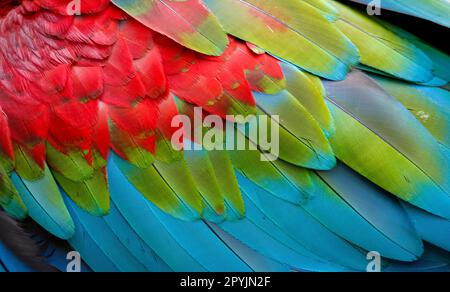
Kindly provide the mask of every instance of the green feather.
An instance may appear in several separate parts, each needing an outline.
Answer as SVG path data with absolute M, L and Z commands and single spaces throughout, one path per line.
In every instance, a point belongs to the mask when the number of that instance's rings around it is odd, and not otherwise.
M 5 205 L 9 203 L 10 202 L 12 198 L 14 193 L 16 192 L 14 187 L 13 186 L 7 173 L 3 167 L 1 163 L 0 165 L 0 203 L 1 205 Z
M 4 210 L 6 212 L 12 217 L 18 220 L 25 220 L 28 215 L 28 210 L 19 194 L 18 194 L 16 190 L 11 198 L 10 202 L 1 206 Z
M 429 81 L 433 78 L 432 69 L 432 63 L 426 54 L 409 42 L 388 29 L 379 23 L 374 19 L 355 9 L 346 6 L 335 1 L 331 2 L 340 11 L 340 18 L 336 23 L 340 30 L 347 35 L 358 48 L 361 56 L 361 63 L 368 66 L 405 80 L 416 82 L 425 82 Z
M 55 178 L 71 199 L 82 209 L 94 216 L 103 216 L 109 213 L 110 199 L 106 175 L 103 169 L 96 169 L 90 178 L 80 181 L 74 181 L 62 175 L 57 171 L 53 171 Z
M 44 171 L 36 162 L 27 152 L 23 146 L 19 146 L 18 144 L 14 144 L 15 164 L 15 171 L 22 177 L 29 180 L 36 180 L 41 179 L 44 175 Z
M 178 151 L 174 149 L 170 140 L 163 136 L 165 135 L 160 132 L 162 131 L 157 130 L 156 133 L 156 150 L 155 159 L 161 161 L 168 163 L 172 161 L 182 159 L 183 155 L 182 151 Z
M 223 221 L 225 214 L 225 207 L 224 198 L 222 193 L 210 158 L 207 151 L 203 150 L 196 150 L 192 148 L 184 152 L 187 165 L 197 188 L 202 197 L 203 197 L 204 215 L 207 219 L 213 222 L 218 222 Z M 192 143 L 185 140 L 185 145 Z
M 66 207 L 61 194 L 55 181 L 47 165 L 44 169 L 44 175 L 40 180 L 31 181 L 21 178 L 14 173 L 13 172 L 12 179 L 14 184 L 29 211 L 29 215 L 37 222 L 51 233 L 56 236 L 63 239 L 70 239 L 74 233 L 74 224 Z
M 225 211 L 226 219 L 231 221 L 245 217 L 245 208 L 244 203 L 238 184 L 233 168 L 230 156 L 226 151 L 221 151 L 213 150 L 208 152 L 209 157 L 214 168 L 215 173 L 220 189 L 225 200 Z
M 273 161 L 263 161 L 262 158 L 265 154 L 256 150 L 232 150 L 228 152 L 232 160 L 234 167 L 244 176 L 275 196 L 298 205 L 306 201 L 312 192 L 313 186 L 307 170 L 279 160 Z M 243 134 L 236 132 L 238 137 Z M 246 139 L 244 136 L 240 138 Z
M 339 16 L 339 13 L 337 9 L 326 0 L 302 0 L 313 6 L 317 9 L 321 11 L 321 12 L 328 20 L 332 21 L 336 20 Z
M 47 162 L 50 167 L 53 171 L 57 172 L 61 175 L 73 181 L 82 181 L 87 179 L 93 176 L 94 170 L 93 166 L 89 164 L 84 153 L 80 150 L 75 151 L 71 151 L 66 154 L 63 153 L 54 148 L 50 143 L 47 143 L 46 148 L 46 156 Z
M 158 161 L 154 163 L 156 169 L 167 183 L 177 194 L 184 201 L 188 204 L 188 206 L 199 212 L 203 216 L 205 205 L 205 198 L 201 196 L 195 181 L 191 173 L 185 160 L 181 159 L 170 163 L 166 163 Z
M 217 17 L 227 32 L 239 38 L 252 43 L 268 52 L 299 66 L 308 71 L 326 78 L 337 80 L 343 79 L 352 65 L 357 63 L 359 58 L 357 50 L 351 42 L 331 23 L 327 19 L 320 10 L 303 1 L 291 0 L 279 1 L 263 0 L 205 0 L 205 2 Z
M 415 115 L 418 120 L 422 123 L 439 142 L 447 147 L 450 147 L 450 92 L 440 88 L 421 86 L 417 86 L 410 84 L 376 76 L 372 76 L 376 81 L 380 85 L 391 95 L 400 101 L 409 111 Z
M 331 143 L 338 158 L 355 170 L 375 183 L 404 200 L 440 216 L 450 218 L 450 162 L 440 151 L 439 145 L 430 133 L 416 120 L 412 114 L 397 101 L 388 95 L 376 83 L 361 72 L 355 71 L 344 82 L 326 82 L 325 86 L 327 90 L 330 109 L 336 122 L 336 133 L 331 139 Z
M 220 55 L 226 48 L 228 41 L 226 34 L 220 25 L 215 16 L 208 11 L 202 3 L 197 0 L 185 0 L 181 1 L 165 0 L 112 0 L 113 3 L 151 29 L 167 36 L 186 47 L 208 55 Z
M 334 167 L 336 162 L 334 155 L 328 140 L 318 123 L 302 104 L 287 91 L 284 91 L 274 96 L 255 93 L 255 97 L 259 109 L 258 115 L 269 115 L 268 124 L 269 137 L 275 139 L 272 135 L 271 129 L 274 122 L 277 127 L 279 124 L 279 157 L 288 162 L 305 167 L 324 170 Z M 255 143 L 259 145 L 258 141 L 253 141 L 247 130 L 243 132 Z M 280 117 L 278 122 L 273 119 L 274 115 Z M 257 120 L 260 129 L 262 129 L 259 118 Z M 246 127 L 240 126 L 241 132 Z
M 287 91 L 299 101 L 309 112 L 319 124 L 327 137 L 330 137 L 334 131 L 334 123 L 329 110 L 325 102 L 325 91 L 319 78 L 302 71 L 294 66 L 288 64 L 282 63 L 281 66 L 285 75 L 287 84 L 286 87 Z
M 192 221 L 200 218 L 202 211 L 202 202 L 197 190 L 193 184 L 192 178 L 185 172 L 181 171 L 185 166 L 181 160 L 172 162 L 172 164 L 168 164 L 161 162 L 148 168 L 139 168 L 129 163 L 117 156 L 113 155 L 115 163 L 123 174 L 143 196 L 165 212 L 179 219 Z M 177 165 L 182 165 L 179 169 L 177 174 Z

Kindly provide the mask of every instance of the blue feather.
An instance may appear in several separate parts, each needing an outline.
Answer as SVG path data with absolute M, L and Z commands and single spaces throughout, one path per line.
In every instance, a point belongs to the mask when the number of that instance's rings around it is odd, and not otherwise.
M 33 270 L 25 264 L 13 254 L 11 252 L 0 240 L 0 272 L 32 272 Z
M 82 232 L 90 237 L 100 248 L 104 253 L 115 265 L 120 271 L 130 271 L 141 272 L 146 271 L 145 267 L 140 263 L 138 261 L 120 241 L 106 223 L 103 218 L 93 216 L 82 210 L 69 198 L 65 196 L 65 201 L 72 216 L 77 218 L 83 229 L 81 230 L 76 230 L 76 232 Z
M 425 251 L 422 257 L 417 261 L 413 263 L 395 262 L 391 262 L 381 271 L 386 272 L 450 272 L 450 257 L 448 252 L 442 250 L 436 247 L 426 243 L 425 247 Z
M 155 254 L 155 252 L 147 246 L 145 242 L 138 236 L 129 224 L 124 218 L 114 203 L 111 203 L 110 214 L 103 219 L 122 243 L 133 255 L 140 262 L 150 271 L 157 272 L 168 272 L 172 270 Z
M 248 216 L 254 213 L 249 213 L 253 209 L 249 209 L 249 206 L 255 205 L 263 214 L 261 223 L 267 224 L 269 220 L 289 236 L 293 240 L 298 244 L 302 245 L 304 249 L 315 255 L 324 262 L 336 263 L 336 264 L 350 269 L 359 270 L 365 268 L 367 263 L 364 255 L 344 240 L 333 233 L 321 224 L 301 207 L 279 199 L 273 196 L 239 174 L 238 178 L 240 185 L 247 195 L 247 208 Z M 312 268 L 306 268 L 308 271 Z
M 74 216 L 73 219 L 75 226 L 76 231 L 73 237 L 69 239 L 69 243 L 74 249 L 80 253 L 82 260 L 86 262 L 94 271 L 101 272 L 119 272 L 118 268 L 108 257 L 85 229 L 80 221 L 77 216 Z
M 112 200 L 124 217 L 144 241 L 151 248 L 175 271 L 250 271 L 249 267 L 236 256 L 211 230 L 203 221 L 191 222 L 182 221 L 164 213 L 143 197 L 125 178 L 116 165 L 114 159 L 110 159 L 108 166 L 108 172 L 110 180 L 110 187 Z
M 240 241 L 229 234 L 222 229 L 217 225 L 213 223 L 209 223 L 209 225 L 214 232 L 241 258 L 251 267 L 253 271 L 258 272 L 276 271 L 279 272 L 287 272 L 292 270 L 288 265 L 280 263 L 268 257 L 263 255 Z
M 327 226 L 343 237 L 369 251 L 376 251 L 388 258 L 406 261 L 416 260 L 423 253 L 423 245 L 404 211 L 395 199 L 359 175 L 343 164 L 339 164 L 336 168 L 327 172 L 319 172 L 318 176 L 324 181 L 317 180 L 317 185 L 321 187 L 313 200 L 304 207 L 319 218 Z
M 51 173 L 46 166 L 44 177 L 36 181 L 27 181 L 21 178 L 14 173 L 12 175 L 12 181 L 28 209 L 30 216 L 37 222 L 51 233 L 63 239 L 67 239 L 73 236 L 74 230 L 74 224 L 64 203 L 60 193 Z
M 450 220 L 445 219 L 434 215 L 406 203 L 402 203 L 415 227 L 419 235 L 425 240 L 450 252 Z

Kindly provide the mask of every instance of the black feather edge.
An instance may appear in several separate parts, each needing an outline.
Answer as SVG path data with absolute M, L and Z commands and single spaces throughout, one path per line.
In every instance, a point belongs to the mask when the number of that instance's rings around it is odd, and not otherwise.
M 46 263 L 44 258 L 40 256 L 40 249 L 36 242 L 32 240 L 29 234 L 23 229 L 19 223 L 0 210 L 0 240 L 17 258 L 21 260 L 33 270 L 37 272 L 57 272 L 58 270 L 52 266 Z

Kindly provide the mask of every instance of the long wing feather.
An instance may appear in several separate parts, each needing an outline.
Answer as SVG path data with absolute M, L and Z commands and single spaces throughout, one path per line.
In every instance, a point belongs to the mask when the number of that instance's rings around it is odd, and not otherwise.
M 340 30 L 345 33 L 358 48 L 361 56 L 361 63 L 365 65 L 387 73 L 399 78 L 414 82 L 428 82 L 433 78 L 432 69 L 432 63 L 428 56 L 408 41 L 400 37 L 388 29 L 384 27 L 374 19 L 368 17 L 361 12 L 346 6 L 336 1 L 331 2 L 338 8 L 340 17 L 336 23 Z
M 320 76 L 335 80 L 344 78 L 350 67 L 358 61 L 358 54 L 356 49 L 350 41 L 314 7 L 302 1 L 287 0 L 276 4 L 267 0 L 260 1 L 250 0 L 206 0 L 205 2 L 212 11 L 217 16 L 227 32 L 252 43 L 277 56 Z M 304 57 L 302 52 L 308 51 L 308 57 Z M 318 30 L 322 31 L 320 35 L 313 33 Z M 300 13 L 303 17 L 296 17 Z
M 364 251 L 379 250 L 385 258 L 406 261 L 418 260 L 423 251 L 421 239 L 444 247 L 450 203 L 448 128 L 446 90 L 412 85 L 387 79 L 394 77 L 428 86 L 446 86 L 449 80 L 446 55 L 396 27 L 371 18 L 334 1 L 324 0 L 291 0 L 282 2 L 247 0 L 206 0 L 209 9 L 200 1 L 144 0 L 83 2 L 79 16 L 67 15 L 65 1 L 36 0 L 0 8 L 0 23 L 9 29 L 0 32 L 0 42 L 19 44 L 17 50 L 3 45 L 0 54 L 0 203 L 3 209 L 16 218 L 31 217 L 57 236 L 67 238 L 94 270 L 106 271 L 133 270 L 221 271 L 280 270 L 363 270 L 366 265 Z M 267 147 L 248 132 L 251 122 L 232 128 L 233 136 L 244 141 L 251 150 L 226 152 L 188 150 L 190 143 L 202 143 L 186 137 L 177 142 L 186 149 L 178 152 L 171 145 L 173 134 L 182 128 L 171 125 L 174 117 L 182 113 L 195 120 L 194 105 L 203 107 L 202 117 L 213 114 L 223 119 L 230 114 L 257 114 L 269 117 L 269 126 L 280 126 L 280 159 L 274 162 Z M 417 268 L 431 269 L 441 267 L 442 256 L 431 260 L 426 245 L 424 261 L 418 261 Z M 425 210 L 405 213 L 386 191 Z M 347 75 L 354 65 L 377 75 L 375 82 L 357 70 Z M 402 267 L 386 259 L 386 268 L 397 269 Z M 63 202 L 58 185 L 70 196 Z M 347 80 L 339 82 L 322 81 L 312 73 L 331 80 Z M 201 125 L 203 134 L 207 134 L 212 125 Z
M 12 178 L 14 184 L 29 211 L 29 215 L 36 221 L 54 235 L 64 239 L 68 239 L 72 237 L 74 233 L 74 227 L 72 219 L 64 203 L 60 192 L 48 168 L 45 168 L 45 176 L 41 179 L 37 181 L 27 181 L 14 174 Z
M 359 72 L 353 72 L 343 83 L 326 83 L 330 108 L 337 125 L 336 135 L 331 138 L 331 143 L 338 158 L 351 167 L 380 186 L 406 201 L 444 217 L 449 218 L 448 207 L 450 203 L 448 174 L 449 168 L 449 161 L 441 152 L 438 144 L 431 134 L 416 120 L 412 114 L 397 101 L 388 95 L 369 78 Z
M 151 0 L 147 1 L 141 0 L 112 0 L 112 2 L 145 25 L 154 30 L 168 36 L 178 42 L 187 47 L 208 55 L 221 55 L 228 43 L 226 35 L 216 18 L 204 5 L 202 1 L 196 0 L 179 1 L 167 0 Z M 171 23 L 171 25 L 166 24 Z
M 443 146 L 450 148 L 450 93 L 444 89 L 433 87 L 417 86 L 389 79 L 373 76 L 377 83 L 383 87 L 388 93 L 400 101 L 430 132 Z
M 447 16 L 450 14 L 450 8 L 448 4 L 445 0 L 411 0 L 413 1 L 405 0 L 385 0 L 380 8 L 392 10 L 397 12 L 407 14 L 425 19 L 439 24 L 445 26 L 450 27 L 450 22 Z M 366 4 L 370 4 L 371 0 L 350 0 L 352 1 L 361 3 Z
M 113 163 L 109 163 L 109 172 L 113 186 L 111 190 L 112 199 L 128 222 L 144 241 L 173 269 L 179 271 L 247 271 L 250 269 L 223 244 L 202 221 L 192 222 L 185 222 L 166 215 L 143 198 L 124 177 Z M 135 206 L 141 206 L 141 208 L 135 208 Z
M 20 227 L 18 223 L 8 216 L 2 211 L 0 211 L 0 271 L 19 272 L 26 272 L 39 271 L 44 272 L 55 271 L 55 269 L 49 265 L 43 262 L 42 258 L 39 257 L 39 248 L 37 243 L 31 239 L 24 229 Z

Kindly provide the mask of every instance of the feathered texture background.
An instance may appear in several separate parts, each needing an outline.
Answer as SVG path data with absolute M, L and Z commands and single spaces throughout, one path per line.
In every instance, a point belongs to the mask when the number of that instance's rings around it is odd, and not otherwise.
M 266 0 L 123 0 L 81 1 L 71 8 L 68 0 L 0 1 L 0 206 L 0 271 L 66 270 L 66 253 L 73 249 L 81 253 L 83 271 L 366 271 L 368 251 L 380 252 L 383 271 L 449 271 L 450 231 L 450 62 L 447 42 L 450 4 L 443 0 L 384 1 L 381 17 L 367 16 L 365 1 L 301 0 L 270 1 Z M 269 150 L 249 133 L 247 124 L 237 124 L 232 135 L 253 146 L 246 150 L 175 150 L 170 140 L 180 127 L 171 125 L 172 119 L 182 113 L 193 121 L 202 117 L 257 114 L 268 117 L 270 123 L 279 126 L 279 160 L 261 161 Z M 223 130 L 193 123 L 197 132 L 218 135 Z M 177 143 L 181 147 L 201 142 L 187 135 Z M 195 105 L 204 108 L 201 114 L 194 110 Z

